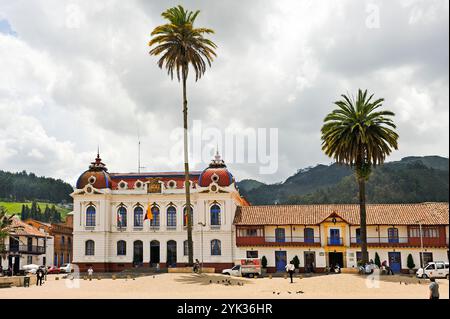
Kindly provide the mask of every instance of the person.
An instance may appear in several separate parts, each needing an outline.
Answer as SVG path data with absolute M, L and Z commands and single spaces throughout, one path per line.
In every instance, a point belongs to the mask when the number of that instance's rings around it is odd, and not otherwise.
M 44 273 L 42 269 L 40 267 L 36 272 L 37 280 L 36 285 L 37 285 L 41 286 L 43 281 L 44 275 Z
M 3 273 L 3 268 L 1 264 L 0 265 L 0 276 L 1 276 L 5 275 Z
M 92 280 L 93 272 L 94 272 L 92 267 L 93 266 L 89 267 L 88 272 L 88 276 L 89 280 Z
M 336 263 L 335 268 L 334 269 L 336 273 L 341 273 L 341 269 L 339 263 Z
M 293 275 L 295 271 L 295 267 L 293 263 L 293 261 L 289 261 L 291 262 L 285 267 L 290 277 L 290 282 L 293 283 Z
M 439 299 L 439 286 L 435 279 L 436 278 L 430 278 L 430 282 L 431 282 L 429 286 L 430 293 L 429 295 L 429 299 Z
M 196 259 L 193 267 L 193 271 L 196 273 L 198 273 L 200 269 L 200 263 L 198 259 Z
M 384 260 L 382 264 L 382 265 L 386 271 L 387 273 L 387 275 L 394 275 L 394 274 L 393 270 L 388 266 L 390 265 L 388 265 L 386 260 Z
M 313 260 L 311 263 L 311 268 L 310 269 L 313 274 L 315 271 L 315 264 Z

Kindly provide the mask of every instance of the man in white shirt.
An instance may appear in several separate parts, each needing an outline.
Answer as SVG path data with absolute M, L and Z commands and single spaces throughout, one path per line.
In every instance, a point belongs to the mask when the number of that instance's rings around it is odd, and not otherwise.
M 293 283 L 293 275 L 295 271 L 295 267 L 293 263 L 293 261 L 289 261 L 291 262 L 285 266 L 286 270 L 288 273 L 290 277 L 291 283 Z

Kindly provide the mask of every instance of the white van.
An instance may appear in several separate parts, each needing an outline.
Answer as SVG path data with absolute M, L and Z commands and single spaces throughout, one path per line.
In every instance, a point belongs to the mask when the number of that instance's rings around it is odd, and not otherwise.
M 259 259 L 243 259 L 238 261 L 236 265 L 230 269 L 223 269 L 222 274 L 233 276 L 242 277 L 249 277 L 251 278 L 261 276 L 262 272 L 261 271 L 261 263 Z
M 426 268 L 419 268 L 416 273 L 416 276 L 420 278 L 445 278 L 449 279 L 449 263 L 447 262 L 430 262 L 424 267 Z

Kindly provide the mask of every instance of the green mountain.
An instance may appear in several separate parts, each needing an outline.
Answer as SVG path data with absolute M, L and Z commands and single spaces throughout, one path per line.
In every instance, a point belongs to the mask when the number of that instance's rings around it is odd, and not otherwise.
M 437 156 L 426 156 L 424 157 L 406 157 L 399 161 L 388 162 L 374 170 L 367 185 L 367 201 L 374 203 L 398 203 L 436 201 L 449 201 L 449 159 Z M 319 165 L 300 170 L 294 175 L 288 178 L 285 182 L 277 184 L 262 184 L 256 187 L 248 188 L 249 180 L 246 180 L 244 187 L 238 186 L 242 194 L 254 205 L 272 204 L 276 203 L 283 204 L 344 203 L 358 203 L 358 190 L 353 171 L 349 167 L 336 164 L 329 165 Z M 251 185 L 258 185 L 258 181 L 252 181 Z

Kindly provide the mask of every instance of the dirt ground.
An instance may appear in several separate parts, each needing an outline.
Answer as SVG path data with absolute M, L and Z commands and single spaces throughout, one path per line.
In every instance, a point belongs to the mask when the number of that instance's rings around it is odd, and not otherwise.
M 405 276 L 383 276 L 378 279 L 351 274 L 321 275 L 310 277 L 296 277 L 291 285 L 288 279 L 280 277 L 269 278 L 245 279 L 225 276 L 217 274 L 185 274 L 168 273 L 152 276 L 138 277 L 134 279 L 109 279 L 77 280 L 62 279 L 62 275 L 51 275 L 43 286 L 38 287 L 34 285 L 28 288 L 16 287 L 0 289 L 0 299 L 17 298 L 85 298 L 162 298 L 213 299 L 240 298 L 245 299 L 272 298 L 325 299 L 351 299 L 356 298 L 373 299 L 386 298 L 390 299 L 405 298 L 423 299 L 428 297 L 428 281 Z M 449 299 L 449 284 L 447 279 L 438 279 L 440 290 L 441 298 Z

